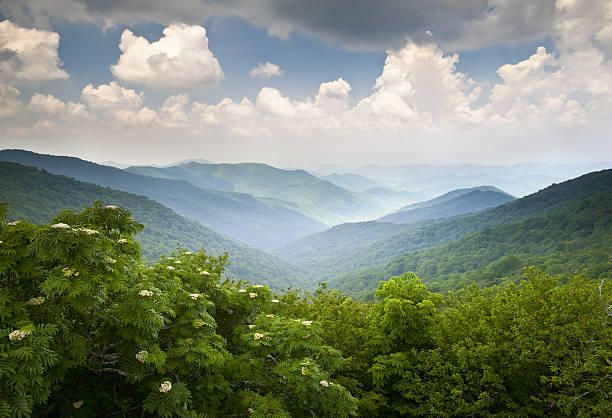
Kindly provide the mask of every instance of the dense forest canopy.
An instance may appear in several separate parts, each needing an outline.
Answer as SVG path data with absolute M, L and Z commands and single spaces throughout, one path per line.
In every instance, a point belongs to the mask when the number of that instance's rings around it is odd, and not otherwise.
M 612 394 L 612 284 L 608 278 L 593 280 L 578 274 L 552 277 L 536 269 L 527 269 L 520 284 L 506 284 L 484 290 L 474 284 L 446 294 L 432 293 L 414 274 L 403 274 L 379 283 L 373 303 L 361 303 L 321 284 L 314 292 L 289 291 L 279 296 L 261 284 L 223 280 L 225 258 L 182 249 L 151 264 L 145 263 L 133 235 L 144 228 L 122 207 L 97 203 L 81 212 L 63 211 L 48 224 L 6 221 L 6 205 L 0 215 L 0 416 L 257 416 L 463 416 L 467 415 L 570 416 L 609 416 Z

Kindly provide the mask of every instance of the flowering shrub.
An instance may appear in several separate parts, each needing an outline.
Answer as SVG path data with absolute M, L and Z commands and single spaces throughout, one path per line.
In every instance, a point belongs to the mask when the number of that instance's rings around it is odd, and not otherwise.
M 143 263 L 138 245 L 131 237 L 143 228 L 121 207 L 97 203 L 80 213 L 64 211 L 47 226 L 37 226 L 24 221 L 8 225 L 0 205 L 0 392 L 0 416 L 72 416 L 77 413 L 84 416 L 270 416 L 345 416 L 355 412 L 355 400 L 341 384 L 325 387 L 320 382 L 330 378 L 330 371 L 342 362 L 339 352 L 322 345 L 316 321 L 308 328 L 283 316 L 274 294 L 266 286 L 232 282 L 222 276 L 227 256 L 212 257 L 203 252 L 178 250 L 149 267 Z M 304 377 L 300 372 L 302 362 L 307 362 L 310 374 Z

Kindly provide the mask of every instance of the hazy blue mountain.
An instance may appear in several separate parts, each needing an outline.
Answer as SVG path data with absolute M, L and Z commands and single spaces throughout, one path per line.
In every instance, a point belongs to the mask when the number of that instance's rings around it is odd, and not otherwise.
M 379 281 L 409 271 L 416 273 L 430 288 L 439 291 L 456 289 L 462 283 L 476 281 L 485 286 L 495 285 L 509 279 L 518 280 L 522 275 L 522 266 L 538 265 L 551 274 L 571 274 L 586 267 L 588 276 L 594 278 L 608 277 L 612 272 L 610 257 L 612 250 L 612 169 L 586 175 L 574 180 L 552 186 L 541 192 L 508 204 L 496 209 L 499 216 L 504 210 L 514 209 L 517 213 L 512 221 L 471 234 L 442 246 L 406 253 L 393 258 L 385 265 L 365 268 L 341 275 L 330 281 L 329 285 L 351 294 L 374 291 Z M 477 216 L 471 221 L 478 222 Z
M 378 221 L 398 223 L 412 223 L 420 221 L 452 217 L 453 216 L 476 212 L 513 201 L 514 197 L 492 186 L 482 186 L 474 188 L 454 190 L 436 198 L 426 201 L 409 205 L 393 213 L 380 218 Z
M 423 164 L 389 165 L 391 166 L 371 165 L 351 170 L 351 172 L 366 176 L 394 190 L 402 190 L 417 191 L 434 196 L 442 194 L 455 189 L 473 187 L 485 184 L 490 184 L 506 191 L 515 196 L 521 197 L 535 192 L 553 184 L 577 177 L 586 173 L 603 169 L 610 167 L 610 162 L 584 164 L 561 164 L 527 163 L 508 165 L 482 165 L 466 164 L 454 166 Z
M 364 176 L 356 174 L 350 173 L 338 174 L 340 173 L 332 173 L 334 174 L 327 175 L 322 178 L 340 187 L 350 190 L 359 192 L 363 192 L 367 190 L 372 188 L 381 187 L 381 185 L 375 181 Z
M 330 279 L 351 269 L 381 265 L 400 255 L 408 252 L 442 245 L 462 238 L 473 233 L 505 224 L 519 222 L 565 208 L 568 204 L 587 198 L 592 194 L 592 187 L 608 187 L 610 170 L 584 176 L 585 180 L 578 179 L 551 186 L 539 192 L 500 206 L 475 213 L 436 220 L 423 221 L 412 224 L 389 224 L 374 222 L 342 225 L 323 232 L 304 237 L 295 242 L 274 250 L 274 253 L 294 263 L 318 276 L 323 280 Z M 586 181 L 590 187 L 584 187 Z
M 135 237 L 141 245 L 147 261 L 153 261 L 164 253 L 168 254 L 179 244 L 185 248 L 196 250 L 204 247 L 207 253 L 218 255 L 228 251 L 230 264 L 227 272 L 237 278 L 244 278 L 254 282 L 268 284 L 277 289 L 289 287 L 308 287 L 311 283 L 298 268 L 285 261 L 262 250 L 255 249 L 203 226 L 197 222 L 179 215 L 170 209 L 145 197 L 75 180 L 66 176 L 56 175 L 32 167 L 0 161 L 0 202 L 9 202 L 8 220 L 25 220 L 39 224 L 48 222 L 61 211 L 67 209 L 79 211 L 99 200 L 130 210 L 135 220 L 144 224 L 144 230 Z
M 285 170 L 257 163 L 223 164 L 207 164 L 189 163 L 169 168 L 139 167 L 130 167 L 126 171 L 160 177 L 185 180 L 206 187 L 211 187 L 211 177 L 233 186 L 231 190 L 260 197 L 273 198 L 286 202 L 287 207 L 300 212 L 307 216 L 330 225 L 357 219 L 370 219 L 379 216 L 390 208 L 386 202 L 379 203 L 367 195 L 350 191 L 314 176 L 303 170 Z
M 279 206 L 277 200 L 257 198 L 249 194 L 207 190 L 186 181 L 145 176 L 114 168 L 85 161 L 77 158 L 45 155 L 19 150 L 2 150 L 0 154 L 0 160 L 38 167 L 53 173 L 70 176 L 76 179 L 128 192 L 146 196 L 169 207 L 181 215 L 189 217 L 217 231 L 259 248 L 272 248 L 305 235 L 326 229 L 326 225 L 288 208 Z

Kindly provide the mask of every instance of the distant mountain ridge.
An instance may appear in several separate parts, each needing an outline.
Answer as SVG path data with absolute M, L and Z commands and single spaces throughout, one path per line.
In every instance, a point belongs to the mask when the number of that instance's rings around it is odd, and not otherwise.
M 444 245 L 398 255 L 383 265 L 364 268 L 338 276 L 329 282 L 329 286 L 353 294 L 373 291 L 379 281 L 409 271 L 415 272 L 430 288 L 440 291 L 456 289 L 462 283 L 476 281 L 485 286 L 495 285 L 511 279 L 519 280 L 522 275 L 522 267 L 536 264 L 552 274 L 569 274 L 587 267 L 588 277 L 597 278 L 606 277 L 612 273 L 612 187 L 612 169 L 586 175 L 548 188 L 540 192 L 499 208 L 498 214 L 512 207 L 528 216 L 516 216 L 508 221 L 468 235 Z
M 0 161 L 8 161 L 38 167 L 55 174 L 65 175 L 80 180 L 128 192 L 146 196 L 169 207 L 181 215 L 189 217 L 217 231 L 259 248 L 271 248 L 308 234 L 324 230 L 326 225 L 278 203 L 275 199 L 257 198 L 248 194 L 210 190 L 199 187 L 187 181 L 145 176 L 112 167 L 104 166 L 72 157 L 46 155 L 20 150 L 2 150 L 0 154 Z
M 253 248 L 218 233 L 194 221 L 181 216 L 170 209 L 145 197 L 75 180 L 65 176 L 52 174 L 33 167 L 7 162 L 0 162 L 0 202 L 9 202 L 8 220 L 27 220 L 34 223 L 47 223 L 61 211 L 67 209 L 81 210 L 98 199 L 108 204 L 118 205 L 130 211 L 135 220 L 144 224 L 144 230 L 136 236 L 136 240 L 141 243 L 144 255 L 149 262 L 155 260 L 162 254 L 169 254 L 177 244 L 193 250 L 199 250 L 203 246 L 208 254 L 217 255 L 227 252 L 230 254 L 228 273 L 238 278 L 244 278 L 253 282 L 267 284 L 277 289 L 289 286 L 310 287 L 310 282 L 301 270 L 289 263 L 262 250 Z
M 335 228 L 305 237 L 287 245 L 274 250 L 274 254 L 286 259 L 315 274 L 323 280 L 328 280 L 347 271 L 356 270 L 366 267 L 381 265 L 404 253 L 443 245 L 479 231 L 497 227 L 504 224 L 520 222 L 558 210 L 564 209 L 569 204 L 589 197 L 595 188 L 609 186 L 610 170 L 604 170 L 551 186 L 536 193 L 499 206 L 475 213 L 436 220 L 424 221 L 411 224 L 398 224 L 378 225 L 382 222 L 373 222 L 341 225 Z
M 287 207 L 328 225 L 332 225 L 354 219 L 372 219 L 386 212 L 392 206 L 384 202 L 380 204 L 377 200 L 366 194 L 350 191 L 312 175 L 303 170 L 283 170 L 265 164 L 255 163 L 220 164 L 207 164 L 189 163 L 167 168 L 143 167 L 128 167 L 127 171 L 134 173 L 158 177 L 185 180 L 202 187 L 215 187 L 213 181 L 221 182 L 225 190 L 250 194 L 261 198 L 277 199 L 276 203 L 280 205 L 285 202 Z
M 412 223 L 421 221 L 445 218 L 475 212 L 504 204 L 515 200 L 514 197 L 493 186 L 482 186 L 468 189 L 460 189 L 449 192 L 443 195 L 425 202 L 421 202 L 409 205 L 388 215 L 379 218 L 379 221 L 397 223 Z

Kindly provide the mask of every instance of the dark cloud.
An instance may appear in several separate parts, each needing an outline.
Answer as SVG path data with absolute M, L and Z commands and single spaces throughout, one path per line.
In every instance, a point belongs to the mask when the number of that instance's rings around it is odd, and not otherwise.
M 554 22 L 555 0 L 417 0 L 186 0 L 180 1 L 152 0 L 40 0 L 32 2 L 26 14 L 19 0 L 4 0 L 0 5 L 0 11 L 10 18 L 40 23 L 44 18 L 111 23 L 132 23 L 136 21 L 157 21 L 165 24 L 180 21 L 188 23 L 201 23 L 211 17 L 239 16 L 280 36 L 286 36 L 292 32 L 298 32 L 344 48 L 364 50 L 383 50 L 404 45 L 408 37 L 417 42 L 434 40 L 447 49 L 474 49 L 501 43 L 513 43 L 537 39 L 549 34 Z

